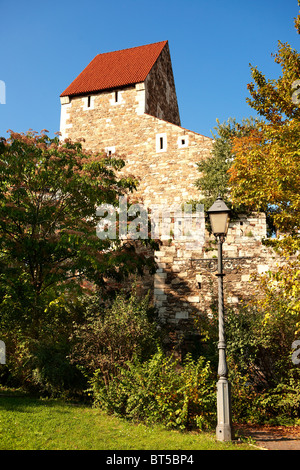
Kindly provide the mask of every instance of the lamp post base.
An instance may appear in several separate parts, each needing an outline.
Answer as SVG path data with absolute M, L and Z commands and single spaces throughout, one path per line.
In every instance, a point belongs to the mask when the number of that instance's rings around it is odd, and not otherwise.
M 217 440 L 224 441 L 232 441 L 232 434 L 231 411 L 231 406 L 230 385 L 225 377 L 221 377 L 217 384 L 217 409 L 218 423 L 216 429 L 216 436 Z
M 216 427 L 216 436 L 217 440 L 222 441 L 232 441 L 231 426 L 227 424 L 221 424 Z

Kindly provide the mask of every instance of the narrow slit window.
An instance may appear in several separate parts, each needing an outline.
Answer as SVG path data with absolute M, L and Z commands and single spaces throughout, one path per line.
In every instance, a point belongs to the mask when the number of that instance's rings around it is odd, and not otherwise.
M 165 133 L 163 134 L 157 134 L 156 137 L 156 152 L 163 152 L 167 150 L 167 137 Z
M 119 101 L 119 95 L 118 91 L 115 91 L 115 103 L 118 103 Z
M 87 106 L 88 108 L 91 107 L 91 96 L 88 96 L 87 99 Z

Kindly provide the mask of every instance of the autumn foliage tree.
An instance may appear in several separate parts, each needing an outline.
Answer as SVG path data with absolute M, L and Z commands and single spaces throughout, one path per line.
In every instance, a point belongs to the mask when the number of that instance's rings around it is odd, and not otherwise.
M 279 41 L 277 53 L 273 55 L 275 63 L 281 66 L 282 75 L 276 79 L 268 79 L 255 67 L 251 67 L 253 82 L 247 85 L 251 97 L 247 99 L 248 104 L 263 118 L 262 122 L 248 134 L 243 136 L 233 136 L 233 153 L 235 157 L 229 173 L 233 199 L 237 204 L 241 200 L 257 210 L 263 210 L 271 213 L 278 230 L 295 236 L 299 233 L 300 185 L 300 100 L 298 96 L 300 92 L 300 54 L 288 44 Z M 295 20 L 296 29 L 299 34 L 299 15 Z
M 252 68 L 252 73 L 256 86 L 252 83 L 248 85 L 252 98 L 247 101 L 266 120 L 246 136 L 234 138 L 232 150 L 235 156 L 233 164 L 229 171 L 232 197 L 236 203 L 242 201 L 256 210 L 263 210 L 271 214 L 279 231 L 296 234 L 299 229 L 300 189 L 300 157 L 299 153 L 300 133 L 300 107 L 292 101 L 293 90 L 292 85 L 300 75 L 300 55 L 288 45 L 284 45 L 280 43 L 278 52 L 275 56 L 275 61 L 281 65 L 283 73 L 278 80 L 267 80 L 256 68 Z
M 251 97 L 247 100 L 249 104 L 264 120 L 247 135 L 234 137 L 232 149 L 234 156 L 233 164 L 229 170 L 232 202 L 237 204 L 244 203 L 253 210 L 264 211 L 272 218 L 279 235 L 276 239 L 268 241 L 280 254 L 286 257 L 286 262 L 277 272 L 269 273 L 269 279 L 264 284 L 265 295 L 261 305 L 266 313 L 266 320 L 274 321 L 280 303 L 281 316 L 288 312 L 294 314 L 296 335 L 300 330 L 300 260 L 299 256 L 300 242 L 300 84 L 300 54 L 289 45 L 279 42 L 277 52 L 274 56 L 274 60 L 281 68 L 281 76 L 276 79 L 268 79 L 255 67 L 251 67 L 253 81 L 247 86 Z M 299 15 L 295 21 L 296 28 L 299 34 Z

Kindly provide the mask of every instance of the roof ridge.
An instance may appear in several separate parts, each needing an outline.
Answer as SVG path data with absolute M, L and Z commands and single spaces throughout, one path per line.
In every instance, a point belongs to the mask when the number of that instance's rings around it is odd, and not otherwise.
M 164 40 L 166 41 L 160 41 L 153 43 L 145 44 L 138 46 L 129 47 L 124 49 L 120 49 L 107 52 L 99 53 L 94 57 L 96 57 L 100 55 L 111 54 L 118 52 L 121 52 L 136 49 L 144 47 L 157 45 L 160 44 L 167 44 L 168 42 L 168 40 Z

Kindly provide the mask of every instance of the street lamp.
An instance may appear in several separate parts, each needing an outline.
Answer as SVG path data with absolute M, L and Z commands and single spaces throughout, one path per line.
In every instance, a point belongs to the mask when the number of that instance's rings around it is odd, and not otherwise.
M 226 347 L 224 329 L 224 311 L 223 288 L 223 276 L 222 246 L 226 237 L 229 223 L 229 215 L 230 211 L 220 196 L 219 196 L 207 212 L 209 214 L 212 231 L 218 242 L 218 273 L 216 274 L 218 278 L 218 300 L 219 322 L 219 339 L 218 346 L 219 356 L 218 373 L 219 379 L 217 383 L 217 417 L 218 421 L 216 431 L 217 440 L 226 441 L 231 441 L 232 426 L 231 417 L 231 402 L 230 385 L 227 378 L 228 370 L 226 360 Z

